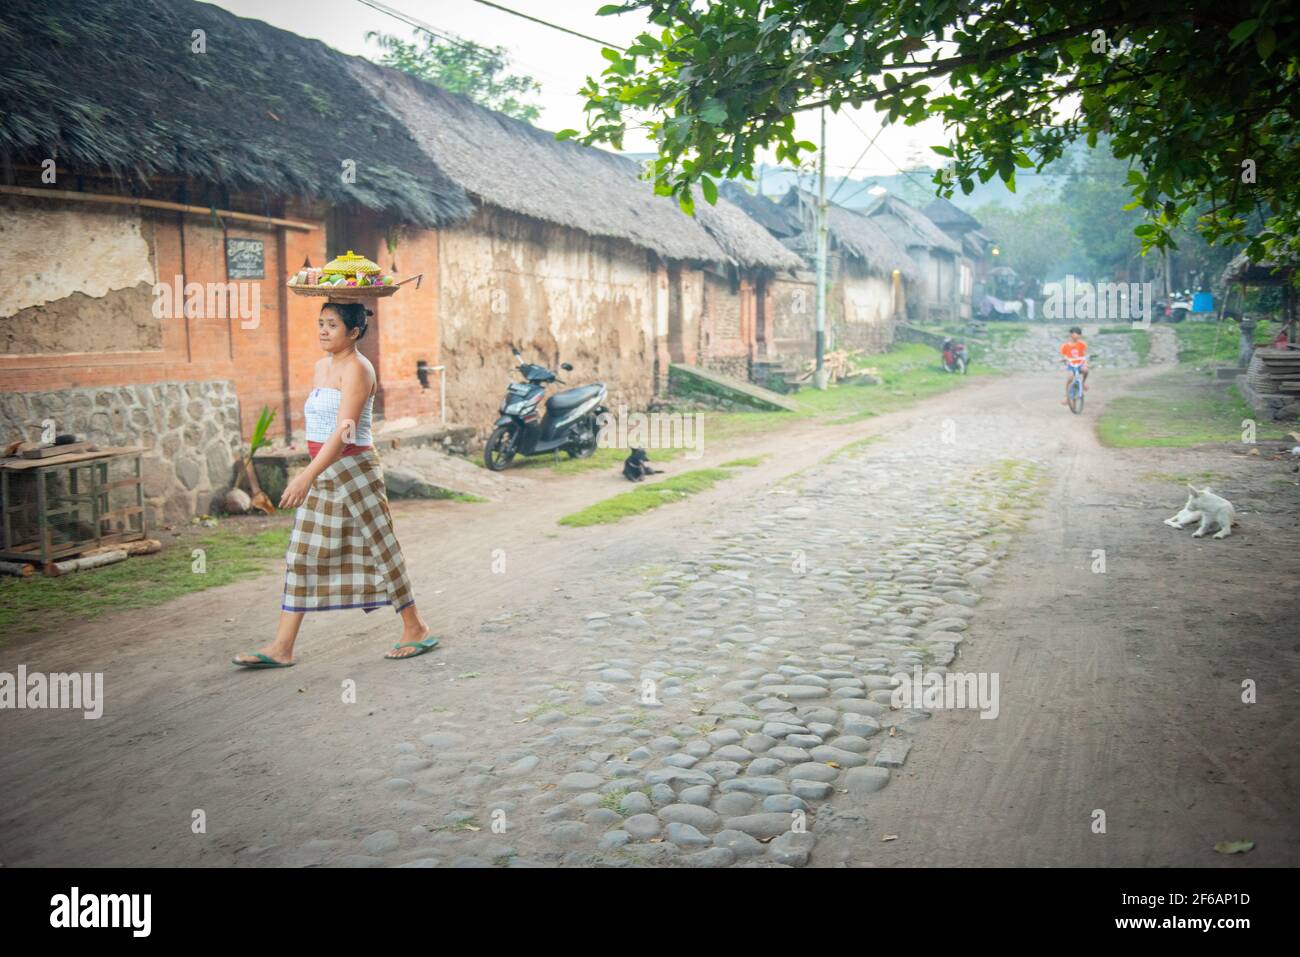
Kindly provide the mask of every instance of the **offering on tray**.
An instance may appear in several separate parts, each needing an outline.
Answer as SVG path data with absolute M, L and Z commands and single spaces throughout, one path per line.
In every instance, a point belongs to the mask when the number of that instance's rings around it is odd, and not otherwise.
M 350 250 L 346 254 L 333 259 L 322 268 L 311 267 L 309 261 L 290 279 L 288 286 L 296 295 L 323 296 L 348 301 L 352 301 L 389 296 L 395 293 L 401 284 L 394 276 L 384 273 L 376 263 Z

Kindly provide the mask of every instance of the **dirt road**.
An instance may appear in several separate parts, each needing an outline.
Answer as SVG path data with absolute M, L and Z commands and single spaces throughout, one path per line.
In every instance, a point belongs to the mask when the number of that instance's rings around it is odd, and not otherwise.
M 66 711 L 1 712 L 0 864 L 467 866 L 573 864 L 1174 864 L 1275 865 L 1300 863 L 1296 736 L 1298 489 L 1233 450 L 1119 451 L 1097 447 L 1090 423 L 1120 381 L 1097 381 L 1082 419 L 1059 407 L 1057 375 L 984 381 L 894 415 L 831 427 L 808 422 L 742 447 L 712 448 L 691 468 L 762 453 L 769 457 L 708 492 L 613 526 L 561 529 L 556 519 L 627 484 L 610 475 L 526 479 L 530 488 L 501 506 L 396 503 L 394 510 L 419 600 L 444 645 L 406 663 L 382 660 L 398 629 L 389 614 L 308 617 L 294 670 L 253 673 L 232 670 L 228 659 L 274 629 L 280 575 L 195 594 L 146 614 L 107 614 L 84 626 L 3 648 L 0 671 L 104 672 L 107 703 L 99 721 Z M 1000 675 L 1000 714 L 994 721 L 967 711 L 891 711 L 887 676 L 911 666 Z M 1160 524 L 1182 502 L 1178 484 L 1162 473 L 1219 471 L 1244 523 L 1228 541 L 1195 540 Z M 1241 838 L 1258 842 L 1252 853 L 1226 859 L 1212 844 Z M 1241 704 L 1242 680 L 1257 682 L 1258 704 Z M 1106 833 L 1093 833 L 1095 810 L 1106 812 Z

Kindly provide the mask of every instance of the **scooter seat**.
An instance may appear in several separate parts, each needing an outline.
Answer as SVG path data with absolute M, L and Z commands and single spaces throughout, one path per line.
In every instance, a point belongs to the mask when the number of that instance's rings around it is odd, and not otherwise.
M 569 389 L 551 396 L 547 401 L 547 409 L 552 412 L 562 412 L 573 408 L 599 395 L 604 388 L 604 383 L 599 383 Z

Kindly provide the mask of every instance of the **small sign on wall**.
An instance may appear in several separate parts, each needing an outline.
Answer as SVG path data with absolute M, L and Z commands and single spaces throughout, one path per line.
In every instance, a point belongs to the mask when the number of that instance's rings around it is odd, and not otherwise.
M 235 238 L 226 238 L 226 253 L 227 275 L 229 279 L 265 279 L 264 252 L 264 244 L 262 240 Z

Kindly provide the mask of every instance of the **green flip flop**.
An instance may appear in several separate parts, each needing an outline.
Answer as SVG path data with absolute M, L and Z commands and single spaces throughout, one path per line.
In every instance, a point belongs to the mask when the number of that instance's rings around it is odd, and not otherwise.
M 276 661 L 265 654 L 259 653 L 251 653 L 251 656 L 260 660 L 251 662 L 232 659 L 232 663 L 239 666 L 251 669 L 278 668 L 289 667 L 293 666 L 295 662 L 284 663 Z
M 436 647 L 440 643 L 437 638 L 429 637 L 419 642 L 405 643 L 400 643 L 394 646 L 393 650 L 409 647 L 418 648 L 414 653 L 404 656 L 384 656 L 389 660 L 404 660 L 418 656 Z

